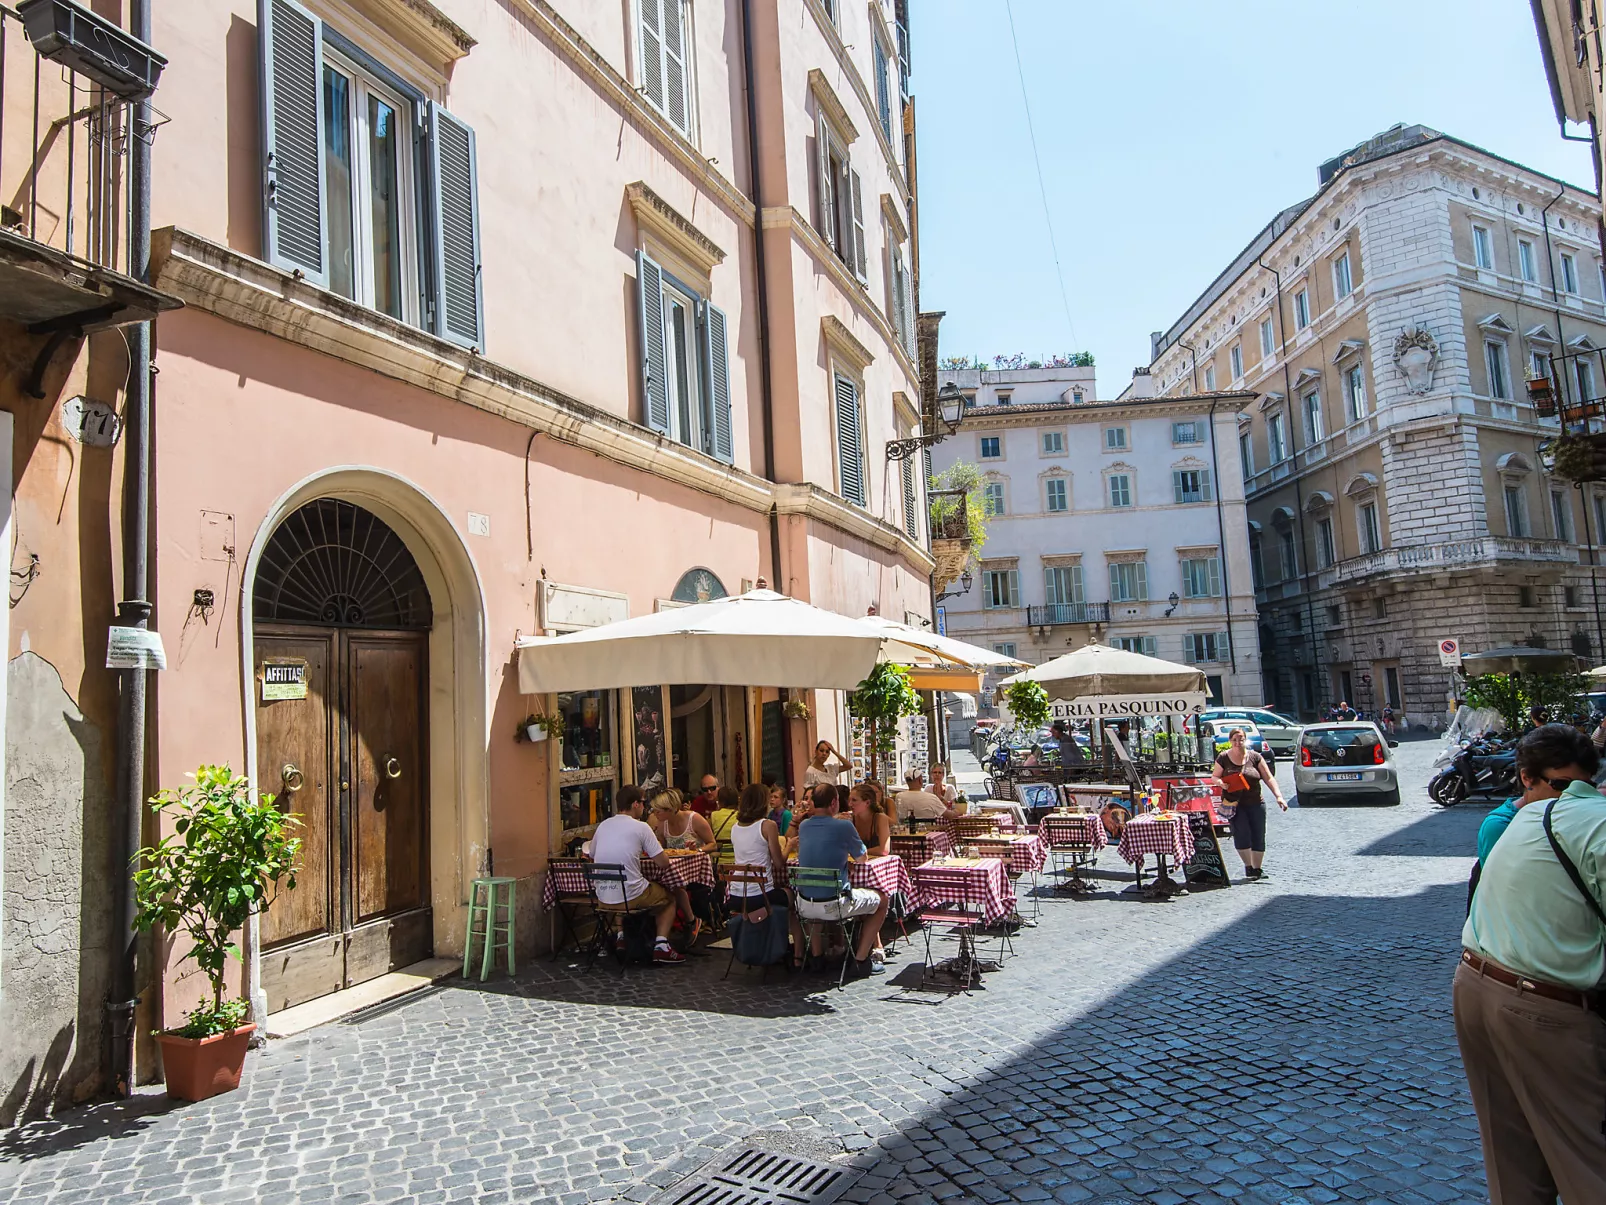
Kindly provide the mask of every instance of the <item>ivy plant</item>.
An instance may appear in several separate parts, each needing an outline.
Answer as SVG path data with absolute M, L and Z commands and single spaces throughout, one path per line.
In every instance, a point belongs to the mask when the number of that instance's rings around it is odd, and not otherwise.
M 136 854 L 135 884 L 137 911 L 133 927 L 141 932 L 185 933 L 192 945 L 184 960 L 194 960 L 209 982 L 212 999 L 192 1012 L 187 1025 L 173 1032 L 185 1037 L 203 1037 L 232 1030 L 244 1022 L 246 1001 L 222 999 L 228 957 L 241 958 L 234 937 L 255 909 L 268 907 L 281 881 L 293 890 L 301 840 L 293 834 L 301 821 L 277 808 L 269 795 L 254 797 L 249 781 L 225 766 L 203 765 L 192 776 L 194 784 L 177 791 L 161 790 L 149 801 L 162 826 L 172 833 Z

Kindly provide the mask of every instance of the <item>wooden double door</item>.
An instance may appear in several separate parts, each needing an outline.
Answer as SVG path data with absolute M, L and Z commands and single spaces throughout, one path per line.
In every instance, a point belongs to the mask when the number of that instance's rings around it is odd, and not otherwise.
M 301 821 L 302 857 L 295 888 L 280 891 L 262 919 L 262 978 L 270 1012 L 332 993 L 428 957 L 432 950 L 427 811 L 426 632 L 260 624 L 254 629 L 258 784 Z

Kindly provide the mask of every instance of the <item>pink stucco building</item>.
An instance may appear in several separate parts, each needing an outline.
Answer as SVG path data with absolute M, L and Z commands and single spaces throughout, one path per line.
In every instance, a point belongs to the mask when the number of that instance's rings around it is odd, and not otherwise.
M 149 41 L 169 59 L 154 102 L 151 285 L 184 305 L 158 318 L 154 334 L 152 603 L 169 664 L 152 683 L 147 786 L 174 785 L 201 761 L 244 767 L 306 818 L 306 869 L 249 937 L 270 1010 L 331 993 L 420 958 L 461 952 L 468 882 L 490 870 L 518 878 L 522 942 L 545 940 L 537 893 L 545 861 L 594 821 L 617 787 L 640 776 L 745 781 L 801 765 L 815 732 L 847 744 L 840 698 L 815 697 L 809 723 L 783 720 L 777 691 L 681 688 L 532 699 L 519 694 L 513 652 L 519 634 L 561 632 L 767 581 L 790 594 L 845 613 L 929 617 L 931 592 L 921 473 L 887 459 L 884 445 L 920 429 L 922 401 L 915 356 L 917 241 L 905 0 L 625 0 L 620 4 L 494 0 L 162 0 Z M 7 728 L 8 757 L 79 756 L 83 797 L 111 821 L 117 679 L 100 667 L 120 574 L 122 451 L 80 448 L 61 429 L 64 399 L 80 393 L 118 404 L 127 348 L 115 331 L 88 334 L 52 360 L 43 400 L 21 388 L 39 338 L 13 325 L 0 405 L 16 416 L 14 543 L 42 566 L 10 614 L 10 658 L 33 657 L 75 719 L 34 716 L 26 733 Z M 194 971 L 173 953 L 146 968 L 139 1028 L 172 1021 L 200 995 Z M 115 850 L 81 851 L 82 808 L 44 854 L 67 879 L 117 878 Z M 90 1090 L 98 1021 L 72 1035 L 74 1074 L 24 1087 L 25 1100 Z M 70 1018 L 100 987 L 61 969 L 57 994 L 36 1006 Z M 514 737 L 529 712 L 562 713 L 564 739 L 532 744 Z M 38 805 L 13 788 L 1 816 L 8 851 Z M 74 889 L 86 926 L 104 934 L 103 900 Z M 22 177 L 0 158 L 0 189 L 9 203 Z M 62 230 L 36 220 L 27 237 L 60 246 Z M 0 928 L 0 985 L 5 984 L 13 927 Z M 7 60 L 31 70 L 27 42 L 12 37 Z M 6 1055 L 7 1088 L 34 1050 Z M 96 956 L 71 943 L 59 957 L 88 966 Z M 5 122 L 7 156 L 29 123 Z M 29 100 L 6 92 L 7 118 Z M 35 152 L 58 164 L 60 140 Z

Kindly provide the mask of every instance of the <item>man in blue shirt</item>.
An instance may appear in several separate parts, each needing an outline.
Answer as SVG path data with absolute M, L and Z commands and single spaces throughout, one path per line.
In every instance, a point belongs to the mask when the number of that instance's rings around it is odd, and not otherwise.
M 835 870 L 838 889 L 832 894 L 798 892 L 798 917 L 805 922 L 845 922 L 858 918 L 866 918 L 861 925 L 855 958 L 872 974 L 885 973 L 884 960 L 873 956 L 879 953 L 880 935 L 888 907 L 887 898 L 878 891 L 851 887 L 848 872 L 849 864 L 867 852 L 852 822 L 839 816 L 839 788 L 827 782 L 815 787 L 812 812 L 801 823 L 798 830 L 798 867 Z M 811 927 L 811 951 L 818 957 L 823 951 L 823 935 L 817 923 Z
M 1453 999 L 1456 1032 L 1480 1129 L 1490 1196 L 1495 1205 L 1565 1202 L 1601 1201 L 1606 1180 L 1606 1114 L 1606 937 L 1600 909 L 1606 896 L 1606 799 L 1590 783 L 1599 759 L 1589 739 L 1568 725 L 1552 724 L 1533 729 L 1517 746 L 1516 763 L 1525 802 L 1490 849 L 1462 932 L 1463 954 L 1454 978 Z

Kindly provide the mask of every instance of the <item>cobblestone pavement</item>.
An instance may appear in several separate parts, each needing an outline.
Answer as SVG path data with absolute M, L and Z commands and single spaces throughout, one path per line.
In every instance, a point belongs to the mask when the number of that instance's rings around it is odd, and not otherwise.
M 448 985 L 362 1019 L 277 1042 L 251 1058 L 242 1090 L 195 1106 L 171 1107 L 157 1095 L 88 1109 L 0 1136 L 0 1202 L 542 1202 L 643 1201 L 755 1130 L 818 1142 L 866 1173 L 845 1199 L 863 1202 L 1005 1202 L 1304 1205 L 1353 1200 L 1403 1205 L 1486 1200 L 1475 1127 L 1456 1052 L 1448 1002 L 1474 831 L 1483 809 L 1438 812 L 1421 792 L 1433 745 L 1402 746 L 1408 801 L 1397 809 L 1312 809 L 1271 815 L 1268 880 L 1151 905 L 1121 894 L 1114 851 L 1104 853 L 1105 887 L 1093 900 L 1043 899 L 1043 923 L 1015 938 L 1019 955 L 970 996 L 935 996 L 902 989 L 919 968 L 908 946 L 891 976 L 831 991 L 818 979 L 736 973 L 721 982 L 722 954 L 678 970 L 583 968 L 543 961 L 510 983 Z

